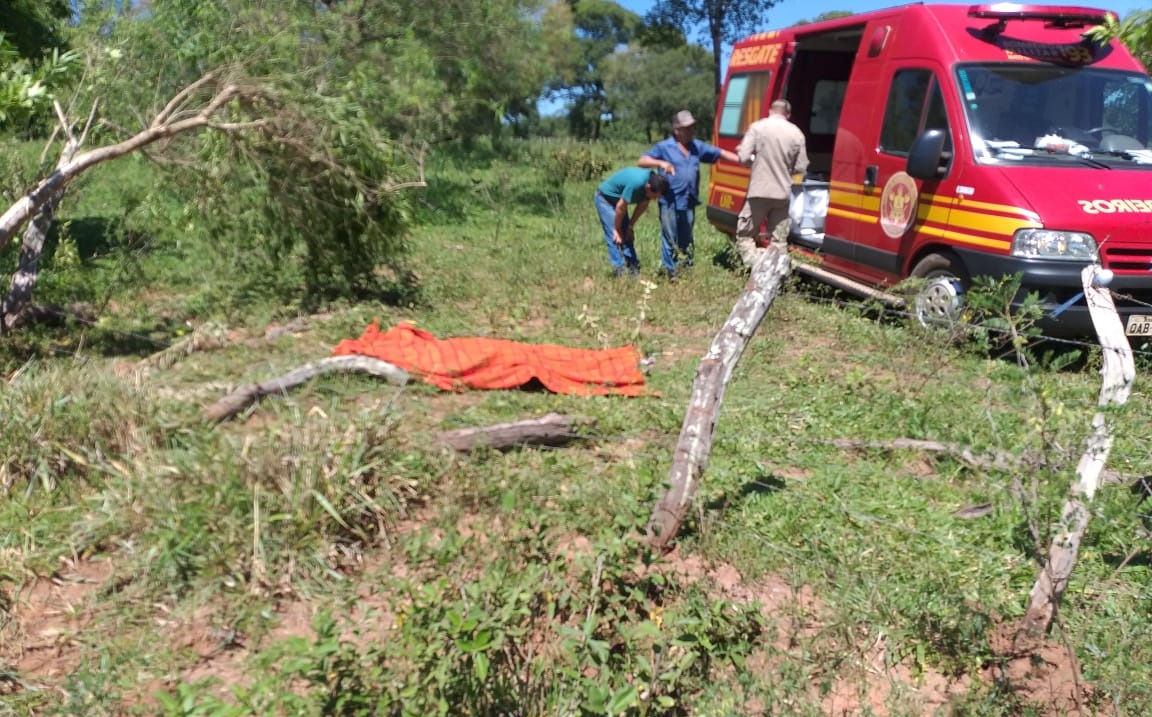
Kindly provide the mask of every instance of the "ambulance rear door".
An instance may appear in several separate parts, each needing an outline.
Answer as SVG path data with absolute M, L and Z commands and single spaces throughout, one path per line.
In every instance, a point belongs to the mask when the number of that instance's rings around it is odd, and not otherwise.
M 764 116 L 782 81 L 780 69 L 788 46 L 778 30 L 750 37 L 735 49 L 729 63 L 729 71 L 717 107 L 717 121 L 712 140 L 720 148 L 735 152 L 749 124 Z M 749 168 L 721 159 L 710 167 L 707 210 L 707 218 L 716 228 L 725 233 L 734 234 L 738 214 L 744 202 L 750 175 Z

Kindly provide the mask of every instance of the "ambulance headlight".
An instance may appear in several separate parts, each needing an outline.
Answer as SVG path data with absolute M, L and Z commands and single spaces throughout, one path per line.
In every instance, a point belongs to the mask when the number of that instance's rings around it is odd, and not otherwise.
M 1016 257 L 1090 262 L 1098 261 L 1098 252 L 1097 245 L 1092 235 L 1086 233 L 1043 229 L 1021 229 L 1014 234 L 1011 254 Z

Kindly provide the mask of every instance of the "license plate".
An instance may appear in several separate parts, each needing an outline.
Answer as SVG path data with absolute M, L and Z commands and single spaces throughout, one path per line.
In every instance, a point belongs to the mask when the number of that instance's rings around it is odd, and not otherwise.
M 1132 336 L 1152 336 L 1152 316 L 1148 315 L 1131 315 L 1128 319 L 1126 327 L 1126 334 Z

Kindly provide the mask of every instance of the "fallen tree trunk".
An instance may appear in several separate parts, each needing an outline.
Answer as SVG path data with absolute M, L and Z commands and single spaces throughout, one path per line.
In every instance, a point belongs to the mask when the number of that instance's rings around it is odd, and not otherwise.
M 1107 408 L 1124 404 L 1130 394 L 1135 376 L 1133 355 L 1110 292 L 1099 279 L 1100 267 L 1092 264 L 1083 270 L 1082 275 L 1085 296 L 1103 353 L 1102 382 L 1097 411 L 1092 421 L 1092 431 L 1077 467 L 1077 481 L 1072 484 L 1045 562 L 1030 593 L 1029 604 L 1016 637 L 1033 640 L 1043 637 L 1050 628 L 1076 562 L 1080 545 L 1092 515 L 1087 507 L 1100 483 L 1100 477 L 1114 440 L 1106 413 Z
M 359 355 L 350 355 L 327 358 L 301 366 L 278 378 L 262 383 L 244 385 L 203 409 L 203 416 L 207 421 L 220 422 L 237 415 L 263 397 L 284 393 L 289 389 L 300 385 L 318 375 L 334 372 L 361 372 L 384 379 L 395 385 L 404 386 L 410 377 L 406 371 L 381 360 Z
M 213 322 L 209 322 L 194 329 L 192 333 L 175 342 L 169 346 L 138 361 L 135 367 L 138 373 L 153 368 L 169 368 L 181 359 L 196 352 L 220 348 L 226 345 L 226 328 Z
M 659 550 L 666 550 L 679 531 L 690 507 L 709 459 L 712 439 L 727 383 L 740 357 L 790 272 L 791 265 L 787 252 L 772 246 L 764 250 L 764 255 L 754 267 L 748 281 L 727 320 L 698 366 L 690 398 L 669 475 L 669 488 L 657 504 L 647 526 L 646 537 L 649 546 Z
M 193 332 L 161 350 L 138 361 L 135 367 L 138 372 L 156 368 L 167 369 L 184 358 L 197 352 L 217 350 L 235 344 L 229 341 L 230 330 L 224 325 L 210 322 L 197 327 Z M 298 317 L 285 325 L 269 327 L 262 336 L 239 340 L 238 345 L 257 347 L 276 341 L 283 336 L 307 329 L 307 320 L 303 317 Z
M 541 418 L 481 427 L 460 429 L 439 433 L 439 439 L 459 452 L 468 452 L 484 448 L 504 450 L 520 446 L 546 446 L 559 447 L 587 438 L 578 429 L 593 426 L 595 422 L 587 419 L 576 419 L 551 412 Z
M 22 321 L 26 322 L 30 317 L 26 314 L 22 316 L 21 312 L 29 303 L 37 282 L 39 263 L 47 235 L 54 221 L 56 211 L 63 194 L 63 189 L 50 197 L 28 225 L 23 235 L 17 269 L 13 276 L 9 293 L 0 306 L 0 334 L 16 328 Z

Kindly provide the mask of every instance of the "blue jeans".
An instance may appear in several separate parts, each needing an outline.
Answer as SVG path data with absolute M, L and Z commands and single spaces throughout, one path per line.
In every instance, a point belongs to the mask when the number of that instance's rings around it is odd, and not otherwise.
M 665 270 L 671 274 L 676 273 L 680 268 L 692 266 L 694 249 L 693 237 L 694 209 L 679 210 L 661 203 L 660 214 L 662 249 L 662 262 Z
M 617 273 L 622 273 L 626 268 L 634 273 L 639 271 L 640 263 L 636 254 L 633 241 L 629 238 L 628 229 L 630 225 L 628 216 L 624 218 L 623 227 L 624 240 L 622 246 L 617 246 L 613 239 L 615 223 L 615 203 L 604 197 L 598 190 L 595 196 L 595 206 L 601 222 L 604 233 L 610 264 Z

